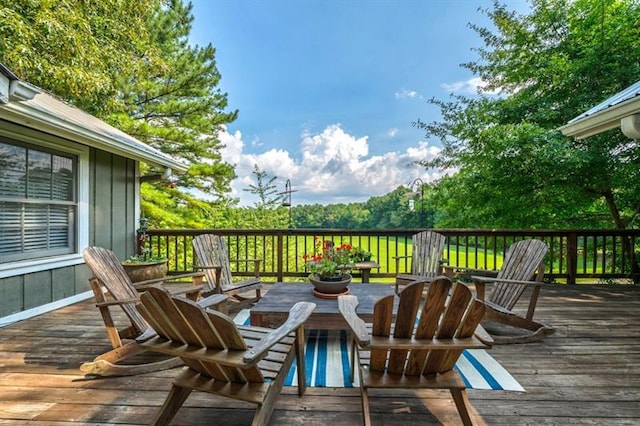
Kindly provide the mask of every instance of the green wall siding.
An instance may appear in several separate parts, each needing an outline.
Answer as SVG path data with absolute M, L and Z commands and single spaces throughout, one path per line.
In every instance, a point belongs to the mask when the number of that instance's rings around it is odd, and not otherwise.
M 29 309 L 48 303 L 52 301 L 52 271 L 43 271 L 29 274 L 24 276 L 24 308 Z
M 51 292 L 53 301 L 58 300 L 75 295 L 76 294 L 76 282 L 75 284 L 76 277 L 75 268 L 59 268 L 51 271 L 52 273 L 51 284 L 52 282 L 52 288 Z
M 136 186 L 135 181 L 136 165 L 135 161 L 91 148 L 90 154 L 89 191 L 89 244 L 101 246 L 113 250 L 119 258 L 124 259 L 135 253 L 135 208 Z M 77 265 L 0 279 L 0 317 L 6 316 L 72 296 L 90 290 L 88 279 L 92 276 L 86 265 Z
M 24 299 L 24 276 L 15 276 L 0 280 L 0 317 L 3 316 L 22 311 L 24 307 L 23 301 Z
M 90 245 L 104 247 L 114 251 L 119 258 L 124 259 L 135 254 L 135 230 L 138 226 L 135 222 L 135 162 L 131 160 L 109 154 L 102 151 L 92 150 L 91 154 L 92 174 L 90 196 L 91 209 L 90 216 Z

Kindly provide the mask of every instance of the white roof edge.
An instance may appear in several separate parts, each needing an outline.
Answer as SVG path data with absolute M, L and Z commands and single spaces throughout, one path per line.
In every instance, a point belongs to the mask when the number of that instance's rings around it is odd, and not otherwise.
M 592 108 L 569 121 L 571 123 L 580 120 L 587 116 L 591 116 L 599 112 L 613 107 L 635 97 L 640 96 L 640 81 L 639 81 L 611 96 Z
M 605 109 L 599 111 L 591 115 L 584 116 L 569 122 L 569 123 L 558 128 L 565 136 L 571 136 L 580 139 L 588 137 L 613 128 L 620 127 L 620 122 L 622 118 L 632 115 L 640 111 L 640 96 L 636 96 L 625 101 Z
M 16 79 L 10 71 L 0 64 L 0 73 L 10 82 L 13 93 L 7 97 L 8 102 L 0 102 L 0 119 L 71 140 L 75 142 L 128 158 L 180 172 L 187 171 L 188 165 L 144 143 L 99 119 L 75 107 L 68 104 L 30 84 Z M 27 89 L 32 89 L 30 94 Z

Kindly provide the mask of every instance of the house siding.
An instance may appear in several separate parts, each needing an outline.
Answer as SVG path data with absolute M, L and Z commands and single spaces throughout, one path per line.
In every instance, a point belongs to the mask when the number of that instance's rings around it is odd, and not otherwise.
M 0 317 L 24 310 L 24 276 L 14 276 L 0 280 Z
M 89 238 L 90 244 L 110 249 L 121 259 L 125 259 L 135 254 L 135 230 L 137 226 L 135 221 L 136 193 L 136 165 L 135 161 L 93 149 L 90 154 L 92 166 L 90 188 L 90 231 Z
M 124 259 L 135 253 L 136 206 L 137 188 L 136 170 L 137 166 L 136 161 L 92 148 L 90 152 L 89 172 L 89 244 L 101 246 L 113 250 L 119 258 Z M 88 281 L 91 276 L 89 269 L 83 264 L 60 268 L 40 271 L 23 275 L 18 275 L 0 279 L 0 317 L 14 314 L 89 291 L 90 287 Z

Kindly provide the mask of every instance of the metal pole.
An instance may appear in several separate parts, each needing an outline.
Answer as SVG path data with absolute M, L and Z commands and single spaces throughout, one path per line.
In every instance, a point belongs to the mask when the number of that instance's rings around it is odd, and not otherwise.
M 297 191 L 291 189 L 291 182 L 288 178 L 285 184 L 285 190 L 278 195 L 284 195 L 282 202 L 282 206 L 289 208 L 289 228 L 291 228 L 293 223 L 292 222 L 292 193 Z

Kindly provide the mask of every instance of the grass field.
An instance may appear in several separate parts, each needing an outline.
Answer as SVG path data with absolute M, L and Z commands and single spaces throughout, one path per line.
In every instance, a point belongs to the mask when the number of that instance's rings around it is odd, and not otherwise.
M 412 251 L 411 240 L 406 241 L 402 239 L 398 240 L 391 238 L 378 239 L 377 237 L 368 237 L 359 241 L 346 241 L 354 246 L 373 253 L 373 260 L 377 262 L 380 266 L 380 271 L 396 273 L 396 266 L 395 257 L 400 256 L 411 256 Z M 447 259 L 449 265 L 469 268 L 488 269 L 499 268 L 502 262 L 502 255 L 497 256 L 492 252 L 481 249 L 459 247 L 451 246 L 444 254 L 444 259 Z M 311 238 L 297 237 L 297 241 L 293 245 L 297 250 L 300 256 L 304 253 L 306 247 L 306 253 L 310 254 L 314 253 L 314 240 Z M 406 266 L 410 265 L 409 261 L 400 263 L 400 272 L 404 272 Z M 297 255 L 293 253 L 290 256 L 290 260 Z M 341 244 L 340 240 L 336 239 L 334 243 Z

